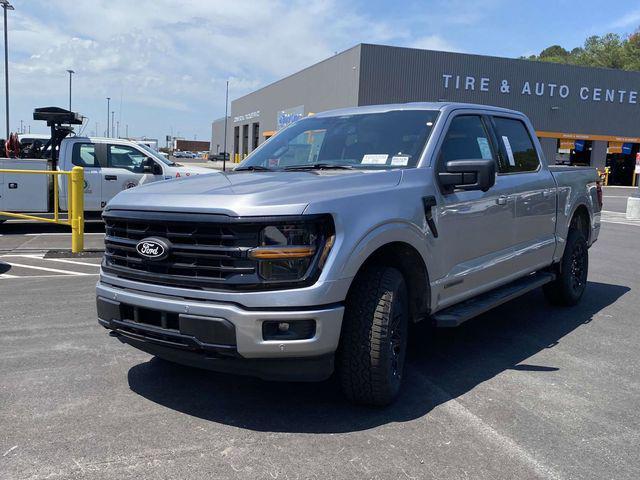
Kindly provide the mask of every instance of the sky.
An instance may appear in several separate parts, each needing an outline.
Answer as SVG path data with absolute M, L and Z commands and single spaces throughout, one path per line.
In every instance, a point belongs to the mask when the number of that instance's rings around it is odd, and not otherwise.
M 569 49 L 581 45 L 586 37 L 611 32 L 626 34 L 640 26 L 640 1 L 491 0 L 475 1 L 449 0 L 355 0 L 349 1 L 327 0 L 107 0 L 10 0 L 16 11 L 9 11 L 10 130 L 19 131 L 21 119 L 25 130 L 46 133 L 46 125 L 32 120 L 33 108 L 45 106 L 69 107 L 68 69 L 74 70 L 72 108 L 88 118 L 83 133 L 104 135 L 107 122 L 107 97 L 111 97 L 111 107 L 121 136 L 158 138 L 163 146 L 165 135 L 210 140 L 212 120 L 224 116 L 226 80 L 230 81 L 230 101 L 362 42 L 510 57 L 534 54 L 550 45 L 559 44 Z

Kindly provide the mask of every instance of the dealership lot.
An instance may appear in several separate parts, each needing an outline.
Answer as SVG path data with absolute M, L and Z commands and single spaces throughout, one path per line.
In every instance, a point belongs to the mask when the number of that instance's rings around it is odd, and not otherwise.
M 537 291 L 451 331 L 439 332 L 432 340 L 425 329 L 416 330 L 403 394 L 397 404 L 382 410 L 354 407 L 344 402 L 333 380 L 318 384 L 282 384 L 212 373 L 168 364 L 121 344 L 96 323 L 93 290 L 99 258 L 53 258 L 33 253 L 5 253 L 0 259 L 0 294 L 3 299 L 0 326 L 0 478 L 360 478 L 601 478 L 634 479 L 639 477 L 640 419 L 640 385 L 638 378 L 640 332 L 638 328 L 640 255 L 636 246 L 640 225 L 607 223 L 591 253 L 591 269 L 586 297 L 576 309 L 549 308 Z

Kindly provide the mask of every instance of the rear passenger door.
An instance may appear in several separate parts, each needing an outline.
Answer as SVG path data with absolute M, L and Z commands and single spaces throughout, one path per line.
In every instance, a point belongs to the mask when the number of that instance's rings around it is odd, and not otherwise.
M 515 266 L 520 273 L 524 274 L 546 265 L 551 261 L 555 248 L 556 201 L 556 185 L 551 173 L 542 163 L 535 143 L 523 119 L 517 117 L 501 116 L 493 116 L 492 121 L 500 148 L 498 171 L 498 178 L 503 179 L 509 186 L 510 195 L 515 199 Z

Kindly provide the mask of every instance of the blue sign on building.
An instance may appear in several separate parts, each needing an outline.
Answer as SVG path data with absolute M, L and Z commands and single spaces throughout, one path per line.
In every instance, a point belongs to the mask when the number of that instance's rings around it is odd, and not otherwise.
M 631 154 L 632 152 L 632 148 L 633 144 L 631 143 L 624 143 L 622 146 L 622 153 L 625 154 Z
M 277 117 L 277 131 L 300 119 L 304 116 L 304 104 L 299 106 L 290 108 L 278 112 Z

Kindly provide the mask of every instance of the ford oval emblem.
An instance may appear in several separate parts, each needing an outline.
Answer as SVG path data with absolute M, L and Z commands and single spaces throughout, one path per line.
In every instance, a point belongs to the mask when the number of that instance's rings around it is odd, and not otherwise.
M 141 257 L 150 260 L 163 260 L 169 255 L 170 245 L 169 241 L 167 240 L 154 237 L 149 237 L 141 240 L 136 244 L 136 250 Z

